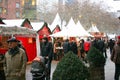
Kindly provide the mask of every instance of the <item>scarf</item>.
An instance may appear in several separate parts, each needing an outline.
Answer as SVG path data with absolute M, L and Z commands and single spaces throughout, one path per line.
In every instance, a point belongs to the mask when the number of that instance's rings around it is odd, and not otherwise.
M 16 55 L 18 52 L 19 54 L 19 47 L 15 46 L 17 47 L 9 49 L 8 53 L 11 55 L 12 55 L 12 57 Z

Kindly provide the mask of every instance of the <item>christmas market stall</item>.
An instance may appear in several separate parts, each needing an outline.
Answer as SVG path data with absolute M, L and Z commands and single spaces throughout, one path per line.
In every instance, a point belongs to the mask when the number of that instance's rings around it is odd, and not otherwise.
M 92 28 L 91 26 L 90 29 L 88 31 L 93 37 L 98 38 L 102 38 L 106 36 L 107 35 L 103 32 L 100 32 L 98 28 L 97 28 L 95 24 L 92 24 Z
M 49 35 L 51 35 L 51 31 L 50 28 L 49 28 L 47 23 L 45 21 L 44 24 L 41 29 L 40 28 L 37 32 L 39 35 L 39 39 L 41 39 L 45 36 L 50 38 Z
M 62 30 L 60 29 L 59 25 L 56 25 L 56 26 L 52 32 L 52 34 L 56 33 Z
M 29 20 L 27 18 L 25 19 L 0 19 L 0 24 L 3 24 L 11 26 L 19 26 L 28 28 L 33 29 Z
M 22 44 L 26 50 L 28 58 L 28 61 L 32 61 L 34 58 L 40 54 L 40 52 L 39 48 L 40 50 L 39 45 L 39 35 L 38 37 L 37 32 L 32 29 L 30 29 L 20 26 L 12 26 L 4 25 L 0 25 L 0 53 L 4 53 L 3 54 L 8 50 L 8 47 L 7 40 L 12 37 L 16 37 Z

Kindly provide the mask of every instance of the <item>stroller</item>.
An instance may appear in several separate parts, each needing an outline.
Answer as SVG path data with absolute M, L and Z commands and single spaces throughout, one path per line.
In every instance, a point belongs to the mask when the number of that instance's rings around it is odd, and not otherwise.
M 48 70 L 45 63 L 45 58 L 40 56 L 41 57 L 36 57 L 32 62 L 31 67 L 31 71 L 30 71 L 32 74 L 32 80 L 45 80 L 45 78 L 48 74 Z

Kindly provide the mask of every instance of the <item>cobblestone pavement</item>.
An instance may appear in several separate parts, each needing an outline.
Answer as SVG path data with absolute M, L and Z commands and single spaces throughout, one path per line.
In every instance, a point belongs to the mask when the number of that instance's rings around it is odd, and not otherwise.
M 111 63 L 109 50 L 107 50 L 107 54 L 108 56 L 105 67 L 105 80 L 114 80 L 114 63 L 112 61 Z M 26 80 L 32 80 L 32 74 L 30 72 L 30 67 L 31 69 L 30 65 L 31 64 L 27 65 L 26 74 Z M 52 65 L 51 76 L 52 78 L 52 74 L 54 71 L 58 62 L 59 61 L 52 61 Z M 52 79 L 51 78 L 51 80 L 52 80 Z

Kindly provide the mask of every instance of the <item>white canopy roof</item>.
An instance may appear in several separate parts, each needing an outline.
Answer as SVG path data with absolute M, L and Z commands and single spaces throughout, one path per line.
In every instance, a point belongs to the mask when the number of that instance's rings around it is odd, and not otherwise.
M 76 25 L 72 17 L 71 18 L 68 23 L 66 27 L 66 28 L 70 29 L 75 28 Z
M 51 25 L 50 26 L 50 30 L 53 31 L 55 29 L 56 25 L 62 26 L 61 25 L 61 19 L 59 15 L 59 13 L 57 13 Z
M 88 32 L 100 32 L 96 26 L 92 24 L 92 28 L 91 26 L 90 29 L 89 28 Z
M 61 31 L 51 35 L 53 37 L 80 37 L 83 36 L 81 37 L 86 36 L 91 36 L 91 35 L 87 33 L 80 23 L 79 21 L 75 26 L 75 24 L 72 18 L 71 18 L 67 26 L 65 27 L 67 28 L 65 28 Z
M 79 31 L 81 35 L 82 33 L 82 36 L 93 36 L 89 34 L 83 27 L 80 22 L 79 20 L 76 25 L 77 29 L 75 30 L 79 30 L 78 33 Z

